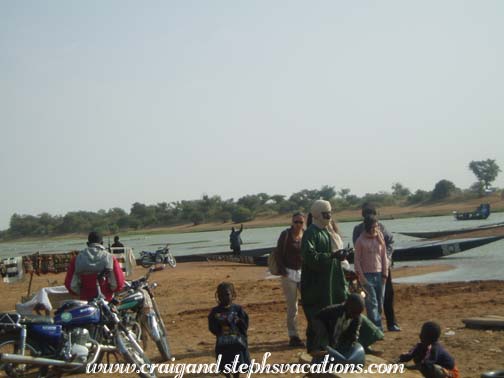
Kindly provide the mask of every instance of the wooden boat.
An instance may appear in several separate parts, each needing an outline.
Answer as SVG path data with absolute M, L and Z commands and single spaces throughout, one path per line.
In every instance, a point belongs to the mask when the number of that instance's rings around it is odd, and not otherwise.
M 486 329 L 504 329 L 504 316 L 498 316 L 488 315 L 490 316 L 478 317 L 468 318 L 461 320 L 466 326 L 467 328 Z
M 458 253 L 494 242 L 503 238 L 503 236 L 494 236 L 488 237 L 462 239 L 424 243 L 409 247 L 395 249 L 394 256 L 393 255 L 394 261 L 411 261 L 435 259 Z
M 454 211 L 453 213 L 456 219 L 459 220 L 472 220 L 487 219 L 490 214 L 490 204 L 486 203 L 487 204 L 480 204 L 480 205 L 475 211 L 471 212 L 465 212 L 461 213 Z
M 266 247 L 268 248 L 263 248 L 247 250 L 242 251 L 240 256 L 234 256 L 232 251 L 188 255 L 179 256 L 175 256 L 177 263 L 193 262 L 216 261 L 227 261 L 241 263 L 245 263 L 254 264 L 254 257 L 269 254 L 274 247 Z M 140 263 L 140 259 L 136 259 L 137 265 L 141 265 Z
M 430 231 L 420 232 L 395 232 L 402 235 L 420 238 L 436 238 L 445 236 L 450 235 L 455 235 L 467 233 L 475 231 L 487 230 L 502 227 L 504 227 L 504 222 L 498 222 L 500 223 L 495 223 L 476 227 L 451 230 Z
M 435 259 L 458 253 L 490 243 L 504 238 L 504 236 L 493 236 L 491 237 L 474 238 L 466 239 L 461 239 L 446 241 L 431 242 L 419 244 L 410 247 L 396 248 L 394 252 L 394 261 L 414 261 Z M 268 254 L 253 257 L 255 265 L 267 266 L 267 262 Z M 349 255 L 348 261 L 353 262 L 353 255 Z

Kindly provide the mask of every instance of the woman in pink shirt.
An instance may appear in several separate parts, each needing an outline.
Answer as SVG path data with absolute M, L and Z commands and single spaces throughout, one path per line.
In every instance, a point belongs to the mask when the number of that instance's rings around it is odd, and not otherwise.
M 388 261 L 386 253 L 386 246 L 383 236 L 378 227 L 378 221 L 374 215 L 369 215 L 364 218 L 364 230 L 356 241 L 355 250 L 354 267 L 360 281 L 366 292 L 366 296 L 365 300 L 367 313 L 368 318 L 378 327 L 383 330 L 381 319 L 384 289 L 388 273 Z

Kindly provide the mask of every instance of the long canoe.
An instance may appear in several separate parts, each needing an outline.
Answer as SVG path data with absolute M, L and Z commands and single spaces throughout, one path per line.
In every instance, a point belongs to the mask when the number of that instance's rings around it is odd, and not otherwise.
M 451 230 L 430 231 L 420 232 L 396 232 L 396 233 L 408 236 L 420 238 L 429 238 L 429 239 L 441 237 L 449 235 L 457 235 L 476 231 L 487 230 L 502 227 L 504 227 L 504 222 L 498 222 L 500 223 L 495 223 L 476 227 Z
M 489 237 L 473 238 L 423 243 L 418 245 L 405 248 L 401 248 L 395 249 L 393 257 L 395 261 L 404 261 L 427 260 L 436 259 L 458 253 L 494 242 L 504 238 L 504 236 L 493 236 Z
M 394 252 L 394 261 L 410 261 L 429 260 L 436 259 L 465 251 L 474 248 L 482 246 L 486 244 L 491 243 L 504 238 L 503 236 L 496 236 L 494 237 L 488 237 L 464 239 L 423 243 L 413 246 L 400 248 L 396 248 Z M 264 255 L 253 258 L 256 265 L 266 266 L 268 255 Z M 353 255 L 349 255 L 349 261 L 353 263 Z
M 247 263 L 254 264 L 254 258 L 258 256 L 262 256 L 270 253 L 273 247 L 269 247 L 265 248 L 262 248 L 246 250 L 241 251 L 240 256 L 234 256 L 232 251 L 197 254 L 179 256 L 175 256 L 177 263 L 193 262 L 216 261 L 220 260 L 227 261 L 232 261 L 242 263 Z M 137 265 L 141 265 L 141 259 L 136 259 Z

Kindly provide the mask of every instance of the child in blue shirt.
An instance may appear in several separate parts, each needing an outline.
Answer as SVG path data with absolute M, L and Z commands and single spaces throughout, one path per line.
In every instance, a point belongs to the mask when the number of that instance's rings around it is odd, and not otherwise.
M 399 362 L 407 362 L 413 359 L 417 367 L 425 378 L 459 378 L 459 372 L 455 364 L 455 360 L 438 341 L 441 333 L 440 326 L 434 322 L 427 322 L 423 324 L 420 334 L 420 343 L 416 344 L 414 348 L 407 353 L 401 354 L 399 358 Z
M 217 357 L 221 354 L 222 358 L 219 367 L 219 372 L 223 372 L 224 368 L 226 364 L 232 364 L 237 355 L 239 356 L 238 363 L 238 367 L 242 364 L 250 364 L 250 358 L 248 348 L 247 334 L 248 324 L 248 315 L 240 305 L 232 303 L 236 296 L 236 292 L 232 283 L 223 282 L 218 285 L 215 296 L 218 302 L 218 306 L 214 307 L 208 316 L 209 331 L 216 336 L 215 352 Z M 235 373 L 233 378 L 238 378 L 240 373 Z M 225 374 L 227 378 L 231 377 L 231 374 Z

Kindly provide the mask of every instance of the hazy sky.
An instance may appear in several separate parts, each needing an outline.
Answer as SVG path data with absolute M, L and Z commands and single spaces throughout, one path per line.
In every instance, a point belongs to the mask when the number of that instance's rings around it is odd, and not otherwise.
M 465 189 L 476 180 L 467 167 L 470 161 L 492 158 L 504 169 L 504 42 L 504 1 L 186 1 L 11 1 L 0 1 L 0 72 L 1 182 L 0 229 L 6 228 L 13 212 L 24 214 L 63 214 L 69 211 L 121 207 L 128 211 L 134 201 L 151 204 L 218 194 L 225 199 L 262 192 L 287 195 L 305 188 L 318 188 L 326 184 L 339 188 L 348 187 L 356 195 L 388 189 L 397 181 L 411 189 L 431 190 L 439 179 L 448 179 Z M 494 184 L 504 187 L 504 172 Z

